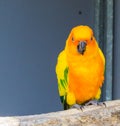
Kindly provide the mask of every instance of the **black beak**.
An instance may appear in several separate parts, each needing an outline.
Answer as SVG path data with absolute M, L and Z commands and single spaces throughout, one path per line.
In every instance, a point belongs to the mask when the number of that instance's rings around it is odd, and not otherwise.
M 77 47 L 78 52 L 83 55 L 86 49 L 86 44 L 87 46 L 86 41 L 80 41 Z

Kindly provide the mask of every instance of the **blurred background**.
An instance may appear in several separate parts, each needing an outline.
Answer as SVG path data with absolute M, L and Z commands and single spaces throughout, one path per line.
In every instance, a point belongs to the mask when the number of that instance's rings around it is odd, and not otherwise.
M 120 85 L 119 87 L 120 69 L 119 65 L 120 63 L 120 52 L 119 48 L 120 44 L 119 42 L 120 38 L 120 31 L 119 27 L 120 23 L 120 14 L 119 16 L 120 9 L 119 7 L 120 1 L 118 0 L 64 0 L 5 0 L 0 0 L 0 116 L 17 115 L 22 115 L 35 114 L 46 113 L 55 111 L 59 111 L 63 109 L 59 98 L 57 85 L 57 81 L 55 71 L 55 67 L 57 59 L 58 53 L 64 48 L 65 42 L 72 27 L 79 25 L 88 25 L 94 30 L 95 34 L 100 46 L 104 52 L 106 56 L 106 71 L 105 75 L 106 77 L 101 100 L 103 101 L 107 100 L 116 99 L 120 99 Z

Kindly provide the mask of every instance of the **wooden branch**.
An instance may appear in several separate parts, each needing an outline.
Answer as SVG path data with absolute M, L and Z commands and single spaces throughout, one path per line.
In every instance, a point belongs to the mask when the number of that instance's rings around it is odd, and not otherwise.
M 83 110 L 83 111 L 75 109 L 68 110 L 64 111 L 55 112 L 46 114 L 35 115 L 23 116 L 5 117 L 0 117 L 0 126 L 120 126 L 120 100 L 117 100 L 113 101 L 109 101 L 105 102 L 107 107 L 103 106 L 93 106 L 93 105 L 85 107 Z

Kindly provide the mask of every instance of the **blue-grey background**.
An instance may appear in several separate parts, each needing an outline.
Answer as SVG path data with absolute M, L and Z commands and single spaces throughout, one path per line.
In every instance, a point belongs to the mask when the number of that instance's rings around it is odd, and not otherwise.
M 58 0 L 50 0 L 52 1 L 44 0 L 0 0 L 0 115 L 21 115 L 43 113 L 55 111 L 62 110 L 62 105 L 61 105 L 58 93 L 56 76 L 55 73 L 55 67 L 58 53 L 64 48 L 65 41 L 72 27 L 81 24 L 85 24 L 89 25 L 93 28 L 94 20 L 94 0 Z
M 58 0 L 4 0 L 0 0 L 0 115 L 21 115 L 36 114 L 45 113 L 49 112 L 62 110 L 62 106 L 59 97 L 58 93 L 56 76 L 55 71 L 55 67 L 58 53 L 64 48 L 65 42 L 70 31 L 72 27 L 77 25 L 84 24 L 91 26 L 94 30 L 95 16 L 95 0 Z M 114 29 L 116 34 L 114 41 L 114 65 L 116 66 L 114 70 L 115 76 L 113 81 L 117 84 L 113 86 L 113 91 L 117 93 L 113 95 L 115 99 L 120 97 L 119 88 L 119 66 L 120 62 L 119 57 L 120 53 L 119 48 L 119 40 L 120 35 L 118 26 L 120 17 L 119 14 L 119 7 L 120 1 L 116 0 L 115 5 L 115 21 Z
M 120 3 L 120 0 L 115 0 L 114 3 L 114 36 L 113 47 L 114 51 L 113 56 L 113 69 L 114 67 L 113 72 L 113 99 L 120 99 L 120 5 L 119 7 Z

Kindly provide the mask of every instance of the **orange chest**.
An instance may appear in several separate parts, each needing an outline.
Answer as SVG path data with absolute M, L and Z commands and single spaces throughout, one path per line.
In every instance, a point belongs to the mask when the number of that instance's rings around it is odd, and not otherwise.
M 69 80 L 70 84 L 74 85 L 76 88 L 83 85 L 88 86 L 92 86 L 94 83 L 94 81 L 97 85 L 98 79 L 100 79 L 102 75 L 103 77 L 103 67 L 102 69 L 100 64 L 93 64 L 95 65 L 91 65 L 85 66 L 84 65 L 82 66 L 77 68 L 77 66 L 73 69 L 75 70 L 71 70 L 70 68 L 69 73 Z
M 93 58 L 83 61 L 77 60 L 79 61 L 71 62 L 69 65 L 69 78 L 72 78 L 76 80 L 88 80 L 93 78 L 94 79 L 104 73 L 104 64 L 101 58 L 102 57 L 93 57 Z
M 87 62 L 81 63 L 72 63 L 73 67 L 69 68 L 69 72 L 68 77 L 69 75 L 69 80 L 68 84 L 69 86 L 69 90 L 73 92 L 75 95 L 76 99 L 80 102 L 84 101 L 85 100 L 89 100 L 89 99 L 94 97 L 96 94 L 99 88 L 103 81 L 104 67 L 104 65 L 101 59 L 93 59 Z

